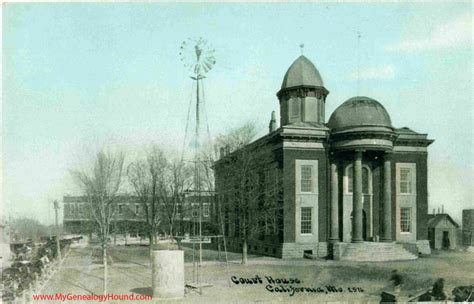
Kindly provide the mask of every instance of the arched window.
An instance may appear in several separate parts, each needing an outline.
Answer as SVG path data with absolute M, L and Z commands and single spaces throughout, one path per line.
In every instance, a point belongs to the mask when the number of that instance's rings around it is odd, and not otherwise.
M 362 169 L 362 193 L 365 194 L 371 194 L 370 183 L 371 174 L 370 170 L 367 166 L 363 166 Z M 347 184 L 347 193 L 353 194 L 353 167 L 354 166 L 350 165 L 346 168 Z

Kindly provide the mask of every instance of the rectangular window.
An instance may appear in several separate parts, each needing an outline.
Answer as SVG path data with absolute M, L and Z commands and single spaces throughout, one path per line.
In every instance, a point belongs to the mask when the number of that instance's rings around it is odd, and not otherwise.
M 276 168 L 273 170 L 274 184 L 272 185 L 270 185 L 276 188 L 278 188 L 280 178 L 279 180 L 279 172 L 278 168 Z
M 208 204 L 204 204 L 203 207 L 203 216 L 205 217 L 209 217 L 210 211 L 210 206 Z
M 139 212 L 139 206 L 137 203 L 135 206 L 135 214 L 138 214 Z
M 267 219 L 266 217 L 265 231 L 265 235 L 272 235 L 273 233 L 273 218 L 272 220 L 269 216 Z
M 197 204 L 193 204 L 192 207 L 192 217 L 194 218 L 198 218 L 199 216 L 199 206 Z
M 312 207 L 302 207 L 301 210 L 301 234 L 311 234 L 312 232 Z
M 400 223 L 401 231 L 403 234 L 403 232 L 407 233 L 411 232 L 411 208 L 401 208 L 400 211 Z
M 118 204 L 118 214 L 122 214 L 123 210 L 122 204 Z
M 313 192 L 313 184 L 312 171 L 313 167 L 310 165 L 302 165 L 301 168 L 301 192 Z
M 411 172 L 409 168 L 401 168 L 400 171 L 400 193 L 404 194 L 408 194 L 412 193 L 411 188 Z
M 300 116 L 300 104 L 299 100 L 295 99 L 294 98 L 291 102 L 291 118 L 294 119 L 298 119 Z

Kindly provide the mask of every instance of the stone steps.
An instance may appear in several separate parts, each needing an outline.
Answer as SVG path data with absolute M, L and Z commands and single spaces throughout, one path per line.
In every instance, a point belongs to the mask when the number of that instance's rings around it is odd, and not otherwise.
M 347 245 L 341 258 L 341 260 L 352 261 L 385 261 L 408 260 L 414 260 L 418 258 L 418 257 L 407 250 L 401 244 L 391 243 L 384 243 L 366 242 L 361 243 L 351 243 Z

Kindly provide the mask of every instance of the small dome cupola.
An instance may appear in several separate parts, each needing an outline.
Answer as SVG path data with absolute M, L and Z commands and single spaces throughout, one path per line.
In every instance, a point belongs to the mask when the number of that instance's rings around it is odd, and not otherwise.
M 319 72 L 311 61 L 305 56 L 301 55 L 292 64 L 287 71 L 284 77 L 281 88 L 282 90 L 291 88 L 304 86 L 311 87 L 324 87 L 323 81 L 321 77 Z
M 322 78 L 319 72 L 311 61 L 306 57 L 301 55 L 291 64 L 284 77 L 281 88 L 277 95 L 280 101 L 281 126 L 299 122 L 304 122 L 324 124 L 325 120 L 325 99 L 329 92 L 324 86 Z
M 363 96 L 357 96 L 347 100 L 335 110 L 328 121 L 327 126 L 330 130 L 330 138 L 333 147 L 340 150 L 355 149 L 390 150 L 393 148 L 393 142 L 396 138 L 389 114 L 381 103 L 371 98 Z

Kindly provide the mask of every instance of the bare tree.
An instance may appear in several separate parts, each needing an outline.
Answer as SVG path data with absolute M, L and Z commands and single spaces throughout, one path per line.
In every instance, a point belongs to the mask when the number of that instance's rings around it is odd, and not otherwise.
M 92 218 L 96 223 L 99 229 L 99 237 L 102 249 L 104 277 L 103 288 L 103 293 L 107 294 L 107 280 L 108 276 L 107 249 L 111 221 L 113 221 L 115 210 L 115 206 L 119 199 L 119 194 L 122 184 L 122 178 L 124 159 L 124 154 L 121 152 L 112 152 L 103 150 L 98 152 L 92 169 L 88 170 L 77 170 L 71 171 L 77 184 L 81 189 L 88 202 L 90 214 Z
M 163 210 L 166 216 L 169 235 L 173 236 L 176 231 L 176 223 L 184 213 L 184 200 L 185 198 L 184 193 L 191 183 L 191 169 L 182 161 L 176 159 L 168 163 L 168 164 L 165 176 L 160 185 L 161 194 L 160 197 L 162 202 Z
M 217 175 L 220 183 L 218 188 L 220 212 L 225 211 L 225 220 L 229 223 L 231 214 L 234 221 L 234 237 L 240 238 L 242 242 L 242 263 L 247 264 L 247 251 L 249 240 L 263 237 L 268 230 L 276 231 L 281 208 L 281 188 L 279 172 L 272 155 L 272 151 L 268 145 L 257 142 L 250 144 L 256 133 L 253 124 L 247 124 L 220 138 L 220 142 L 228 147 L 232 147 L 234 151 L 219 162 Z
M 240 149 L 245 146 L 252 142 L 257 134 L 256 127 L 254 123 L 250 122 L 246 122 L 242 126 L 231 130 L 226 134 L 219 136 L 216 141 L 218 146 L 226 148 L 230 151 L 234 151 Z
M 42 224 L 37 220 L 32 218 L 26 217 L 15 217 L 10 219 L 9 225 L 12 232 L 12 239 L 17 241 L 28 240 L 26 239 L 38 240 L 42 237 L 49 235 L 48 230 L 52 229 Z
M 160 224 L 162 220 L 161 207 L 161 196 L 163 195 L 162 190 L 168 164 L 168 162 L 162 150 L 158 146 L 153 146 L 148 152 L 145 160 L 138 160 L 130 164 L 127 169 L 127 173 L 129 181 L 133 187 L 135 193 L 139 202 L 142 206 L 143 212 L 144 210 L 150 245 L 150 249 L 156 242 L 156 236 Z

